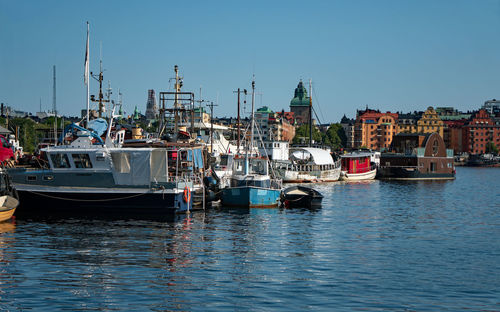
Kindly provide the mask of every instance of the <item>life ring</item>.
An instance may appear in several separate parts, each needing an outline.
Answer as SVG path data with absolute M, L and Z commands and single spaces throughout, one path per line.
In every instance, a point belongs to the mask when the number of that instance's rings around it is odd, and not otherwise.
M 187 203 L 189 203 L 191 198 L 191 191 L 189 187 L 187 185 L 184 189 L 183 200 Z

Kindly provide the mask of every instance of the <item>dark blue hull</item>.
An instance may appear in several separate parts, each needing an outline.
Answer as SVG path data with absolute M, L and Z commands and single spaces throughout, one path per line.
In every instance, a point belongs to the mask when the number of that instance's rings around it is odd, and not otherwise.
M 99 217 L 125 219 L 170 220 L 175 214 L 186 212 L 192 209 L 192 199 L 189 203 L 185 201 L 182 193 L 119 193 L 115 192 L 103 193 L 67 193 L 19 191 L 20 203 L 15 215 L 17 218 L 26 219 L 33 218 L 70 217 L 101 218 Z

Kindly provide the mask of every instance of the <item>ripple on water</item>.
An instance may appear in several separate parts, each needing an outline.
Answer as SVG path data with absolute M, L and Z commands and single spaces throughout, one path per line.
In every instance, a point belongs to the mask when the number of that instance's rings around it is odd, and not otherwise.
M 22 221 L 0 226 L 0 310 L 144 310 L 203 311 L 211 310 L 282 311 L 380 310 L 385 311 L 416 310 L 499 310 L 500 218 L 499 169 L 458 168 L 456 181 L 442 182 L 405 182 L 329 183 L 311 185 L 325 195 L 322 209 L 259 209 L 255 210 L 219 209 L 180 218 L 174 222 L 120 221 L 92 220 Z

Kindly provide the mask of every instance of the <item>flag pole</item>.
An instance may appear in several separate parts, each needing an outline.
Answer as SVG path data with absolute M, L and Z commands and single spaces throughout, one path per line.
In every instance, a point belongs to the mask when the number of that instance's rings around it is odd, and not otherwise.
M 87 122 L 86 127 L 87 127 L 89 123 L 90 103 L 90 86 L 89 75 L 89 23 L 87 20 L 87 36 L 86 49 L 85 70 L 85 81 L 87 88 L 87 116 L 86 120 Z

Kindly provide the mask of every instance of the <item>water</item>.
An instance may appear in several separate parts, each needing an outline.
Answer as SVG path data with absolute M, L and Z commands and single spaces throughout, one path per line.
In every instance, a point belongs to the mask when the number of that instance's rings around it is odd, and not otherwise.
M 230 210 L 220 209 L 181 218 L 175 222 L 80 220 L 38 221 L 19 220 L 0 225 L 0 310 L 76 310 L 231 311 L 459 311 L 500 311 L 500 168 L 457 168 L 457 180 L 444 182 L 386 182 L 315 184 L 316 188 L 325 195 L 323 207 L 313 211 L 305 209 Z

